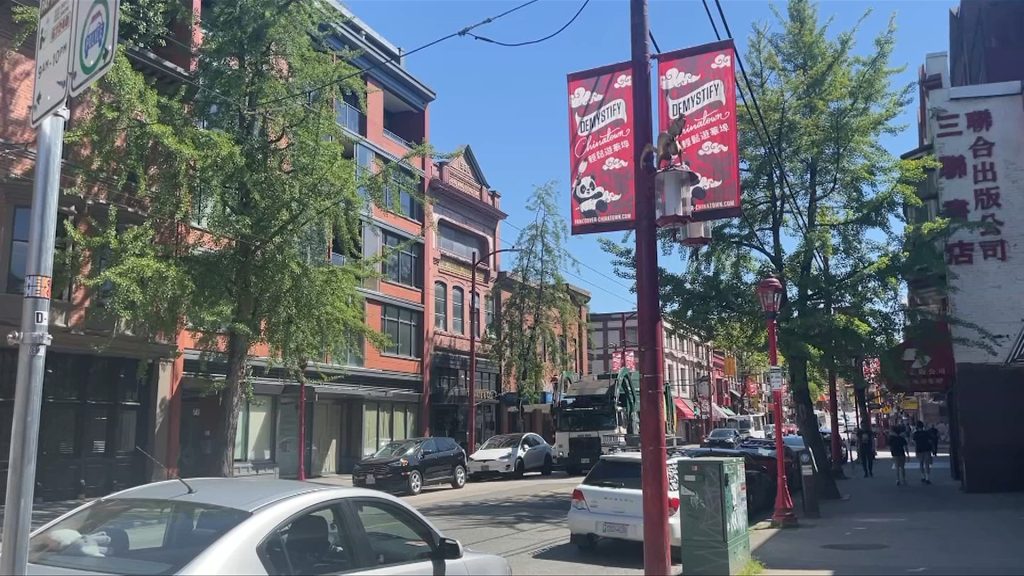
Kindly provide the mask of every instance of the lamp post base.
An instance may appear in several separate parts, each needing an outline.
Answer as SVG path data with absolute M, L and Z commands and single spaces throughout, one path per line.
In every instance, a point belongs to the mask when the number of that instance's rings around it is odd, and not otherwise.
M 798 522 L 797 518 L 792 510 L 780 510 L 776 509 L 771 520 L 771 528 L 794 528 L 798 526 Z

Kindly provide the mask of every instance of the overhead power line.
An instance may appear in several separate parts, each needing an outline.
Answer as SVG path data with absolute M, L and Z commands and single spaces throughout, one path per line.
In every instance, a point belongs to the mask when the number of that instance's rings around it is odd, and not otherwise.
M 590 0 L 585 0 L 571 19 L 556 31 L 548 35 L 538 39 L 512 43 L 499 41 L 483 36 L 476 35 L 467 32 L 467 34 L 477 40 L 505 47 L 520 47 L 542 43 L 555 37 L 567 29 L 580 15 L 585 8 L 589 4 Z

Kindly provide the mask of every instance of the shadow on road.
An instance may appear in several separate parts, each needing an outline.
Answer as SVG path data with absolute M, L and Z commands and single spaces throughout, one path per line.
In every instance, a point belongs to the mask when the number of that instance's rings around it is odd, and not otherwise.
M 534 559 L 563 562 L 577 564 L 626 569 L 643 569 L 643 546 L 641 542 L 618 541 L 599 541 L 596 550 L 588 551 L 582 551 L 574 544 L 566 543 L 557 545 L 533 554 Z
M 491 500 L 472 502 L 449 502 L 416 506 L 420 512 L 433 519 L 449 518 L 458 520 L 459 528 L 464 529 L 478 527 L 494 528 L 503 526 L 508 527 L 527 524 L 564 525 L 570 501 L 566 494 L 558 493 L 547 493 L 534 496 L 519 497 L 507 500 Z M 495 493 L 494 498 L 500 498 L 501 494 Z

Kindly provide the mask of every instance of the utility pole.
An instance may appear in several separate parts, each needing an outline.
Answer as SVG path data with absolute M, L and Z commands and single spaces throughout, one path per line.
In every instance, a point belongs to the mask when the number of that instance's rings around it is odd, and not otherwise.
M 8 343 L 19 345 L 19 350 L 2 540 L 4 553 L 0 555 L 0 574 L 26 574 L 37 461 L 37 453 L 46 353 L 52 339 L 49 333 L 49 315 L 52 284 L 53 256 L 58 204 L 64 130 L 69 113 L 67 108 L 63 108 L 42 121 L 38 131 L 37 150 L 29 233 L 29 241 L 20 332 L 8 335 Z
M 632 82 L 635 139 L 634 174 L 636 201 L 636 282 L 638 306 L 638 343 L 641 375 L 640 422 L 642 460 L 644 569 L 646 575 L 668 575 L 671 568 L 668 523 L 668 489 L 663 376 L 659 335 L 661 331 L 658 279 L 654 163 L 645 158 L 644 146 L 653 143 L 651 81 L 647 0 L 630 0 Z

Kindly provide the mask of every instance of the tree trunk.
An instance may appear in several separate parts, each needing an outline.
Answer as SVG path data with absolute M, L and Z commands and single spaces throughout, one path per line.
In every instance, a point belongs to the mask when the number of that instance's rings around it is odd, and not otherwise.
M 228 338 L 228 366 L 221 408 L 221 417 L 220 436 L 213 444 L 217 456 L 213 460 L 212 474 L 224 477 L 232 477 L 234 467 L 234 447 L 239 413 L 243 397 L 242 388 L 246 376 L 249 344 L 249 339 L 232 331 Z
M 827 454 L 814 412 L 812 400 L 810 394 L 806 360 L 801 358 L 794 358 L 790 360 L 792 373 L 792 392 L 796 413 L 796 419 L 799 430 L 806 446 L 811 450 L 816 464 L 815 483 L 819 496 L 828 499 L 839 499 L 841 496 L 830 468 Z
M 855 400 L 856 408 L 859 414 L 860 420 L 860 429 L 863 430 L 871 431 L 870 411 L 868 410 L 867 395 L 866 396 L 867 389 L 864 387 L 855 388 Z

